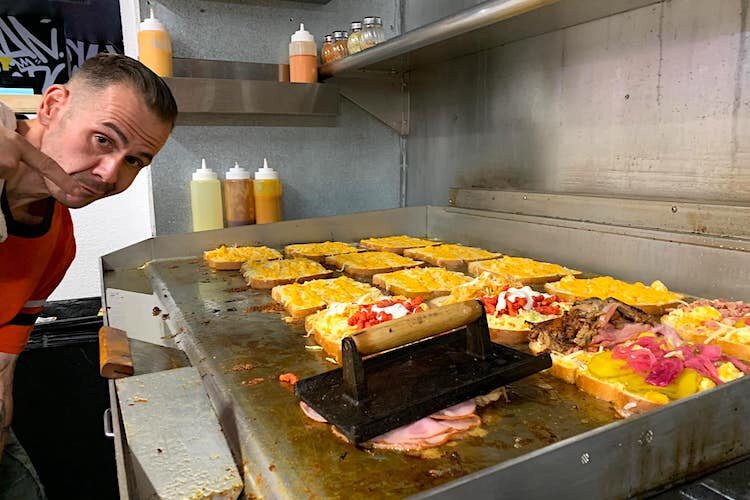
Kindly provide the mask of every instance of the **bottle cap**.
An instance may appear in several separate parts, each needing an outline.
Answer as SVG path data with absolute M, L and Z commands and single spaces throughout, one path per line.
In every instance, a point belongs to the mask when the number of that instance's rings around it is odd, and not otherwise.
M 347 39 L 348 37 L 348 32 L 344 30 L 338 31 L 338 30 L 333 32 L 334 39 L 337 40 Z
M 327 42 L 332 42 L 333 40 L 333 35 L 331 34 L 327 34 L 326 36 L 325 34 L 324 41 Z
M 264 166 L 255 172 L 255 180 L 270 180 L 279 179 L 279 173 L 273 169 L 268 167 L 267 159 L 265 157 L 262 165 Z
M 351 29 L 352 33 L 354 31 L 362 28 L 362 22 L 360 21 L 355 21 L 351 22 Z
M 217 173 L 212 170 L 206 167 L 206 160 L 202 158 L 202 164 L 201 168 L 195 171 L 192 175 L 192 180 L 214 180 L 218 179 Z
M 312 34 L 304 28 L 304 24 L 300 22 L 300 26 L 299 30 L 294 33 L 291 37 L 291 42 L 314 42 L 314 38 Z
M 144 19 L 140 24 L 140 31 L 166 31 L 165 26 L 159 20 L 154 17 L 153 7 L 150 7 L 150 14 L 149 18 Z
M 372 25 L 376 24 L 376 17 L 372 16 L 368 16 L 363 19 L 363 24 L 366 25 Z
M 377 25 L 382 26 L 382 18 L 377 16 L 374 16 L 374 23 Z
M 239 166 L 238 162 L 235 162 L 235 165 L 228 170 L 226 174 L 226 180 L 246 180 L 251 178 L 251 175 L 249 171 Z

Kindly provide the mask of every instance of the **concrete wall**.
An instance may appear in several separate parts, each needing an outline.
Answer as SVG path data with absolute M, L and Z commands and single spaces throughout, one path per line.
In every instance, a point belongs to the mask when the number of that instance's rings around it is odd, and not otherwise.
M 342 100 L 341 114 L 332 126 L 301 126 L 294 121 L 280 122 L 272 126 L 251 125 L 245 120 L 207 126 L 200 125 L 178 126 L 152 167 L 156 234 L 178 233 L 191 230 L 189 195 L 190 175 L 204 156 L 212 168 L 225 172 L 235 161 L 256 170 L 265 156 L 280 172 L 284 186 L 283 202 L 285 219 L 337 214 L 398 206 L 399 195 L 399 142 L 397 134 L 350 102 Z M 160 0 L 153 2 L 156 15 L 172 33 L 175 57 L 183 57 L 273 63 L 287 62 L 289 37 L 303 21 L 319 42 L 324 34 L 338 28 L 348 29 L 350 21 L 372 14 L 383 16 L 387 36 L 396 35 L 400 25 L 399 0 L 334 0 L 324 6 L 299 2 L 260 0 L 232 2 L 185 0 Z M 141 1 L 141 12 L 147 12 L 146 2 Z
M 750 62 L 748 58 L 748 0 L 673 0 L 519 41 L 412 72 L 411 79 L 412 133 L 408 140 L 409 175 L 408 204 L 446 204 L 449 186 L 497 187 L 526 190 L 736 202 L 750 202 Z M 404 25 L 413 28 L 430 16 L 417 8 L 423 0 L 407 0 Z

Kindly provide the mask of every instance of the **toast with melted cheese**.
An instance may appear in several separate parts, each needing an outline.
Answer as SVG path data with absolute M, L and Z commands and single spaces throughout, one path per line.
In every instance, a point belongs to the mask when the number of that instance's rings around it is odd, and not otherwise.
M 204 259 L 206 263 L 210 268 L 218 270 L 239 270 L 245 261 L 264 261 L 282 259 L 281 253 L 274 249 L 264 246 L 228 246 L 222 245 L 216 249 L 204 252 Z
M 436 266 L 444 267 L 450 270 L 465 270 L 468 263 L 476 261 L 498 258 L 501 254 L 474 247 L 465 246 L 456 244 L 444 244 L 440 245 L 420 248 L 405 249 L 404 256 L 422 260 Z
M 371 250 L 378 251 L 386 251 L 399 254 L 403 254 L 405 249 L 438 245 L 442 243 L 431 240 L 402 235 L 400 236 L 394 236 L 364 239 L 360 241 L 360 247 Z
M 324 264 L 326 257 L 334 255 L 346 254 L 359 252 L 361 250 L 348 243 L 333 241 L 327 241 L 320 243 L 309 243 L 288 245 L 284 249 L 285 255 L 289 258 L 299 257 L 312 259 Z
M 279 285 L 305 281 L 327 277 L 331 275 L 332 271 L 326 269 L 319 263 L 309 259 L 301 258 L 267 261 L 248 261 L 241 265 L 241 271 L 249 286 L 253 288 L 264 289 L 272 288 Z
M 444 295 L 449 295 L 452 289 L 471 280 L 467 275 L 441 268 L 413 268 L 394 272 L 374 275 L 372 280 L 374 285 L 382 288 L 388 293 L 413 298 L 420 296 L 425 300 Z
M 318 279 L 306 282 L 275 286 L 271 292 L 273 299 L 284 306 L 292 318 L 299 319 L 325 308 L 329 305 L 337 302 L 346 303 L 356 302 L 362 300 L 379 300 L 383 294 L 377 289 L 367 284 L 359 282 L 347 277 L 342 277 L 327 279 Z
M 469 263 L 468 268 L 470 274 L 476 276 L 486 272 L 501 278 L 527 285 L 545 283 L 558 280 L 565 276 L 578 276 L 582 272 L 554 264 L 521 257 L 504 256 L 498 259 L 483 260 Z
M 372 251 L 353 254 L 336 255 L 327 257 L 325 260 L 326 264 L 340 271 L 353 276 L 364 277 L 370 277 L 375 274 L 391 272 L 423 265 L 425 263 L 391 252 L 384 252 Z

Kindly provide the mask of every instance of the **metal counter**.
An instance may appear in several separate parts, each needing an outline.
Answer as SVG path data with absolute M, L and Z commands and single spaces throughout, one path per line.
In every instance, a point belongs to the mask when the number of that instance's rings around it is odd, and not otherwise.
M 749 283 L 748 251 L 737 246 L 709 247 L 702 238 L 691 242 L 689 235 L 650 237 L 596 225 L 452 208 L 416 207 L 403 209 L 156 238 L 103 257 L 103 287 L 151 288 L 160 298 L 176 328 L 175 341 L 199 371 L 244 478 L 246 495 L 268 497 L 333 497 L 436 495 L 455 498 L 473 495 L 500 497 L 580 497 L 615 498 L 646 492 L 701 473 L 750 453 L 750 435 L 742 430 L 750 414 L 750 404 L 744 396 L 750 388 L 750 380 L 740 380 L 636 418 L 618 421 L 609 406 L 544 373 L 510 385 L 510 403 L 500 401 L 479 411 L 483 426 L 466 439 L 417 456 L 361 450 L 336 440 L 327 425 L 312 422 L 301 413 L 292 389 L 278 382 L 278 374 L 291 371 L 302 377 L 333 368 L 321 351 L 308 350 L 302 324 L 282 322 L 279 313 L 259 311 L 272 301 L 267 291 L 247 290 L 238 272 L 211 272 L 194 256 L 221 243 L 263 243 L 281 248 L 284 244 L 331 239 L 356 241 L 363 237 L 405 233 L 481 245 L 493 250 L 542 258 L 602 273 L 634 267 L 620 256 L 630 248 L 651 258 L 641 271 L 668 283 L 687 283 L 667 261 L 686 259 L 691 262 L 690 276 L 713 276 L 722 291 L 731 290 L 735 282 L 722 279 L 731 273 Z M 709 251 L 712 258 L 722 258 L 720 267 L 694 255 Z M 617 253 L 602 253 L 602 248 L 617 242 Z M 248 362 L 253 368 L 236 372 L 232 367 Z M 127 272 L 149 262 L 142 273 Z M 744 294 L 745 287 L 737 285 L 734 295 Z M 683 291 L 700 294 L 699 285 Z

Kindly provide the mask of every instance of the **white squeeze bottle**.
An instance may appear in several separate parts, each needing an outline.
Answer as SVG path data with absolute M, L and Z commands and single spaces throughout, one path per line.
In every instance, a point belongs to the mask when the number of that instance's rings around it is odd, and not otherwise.
M 193 231 L 200 231 L 223 228 L 223 218 L 221 188 L 217 173 L 206 167 L 206 162 L 203 158 L 201 168 L 192 174 L 192 180 L 190 184 Z
M 293 83 L 317 83 L 318 79 L 318 69 L 317 46 L 312 34 L 304 28 L 304 24 L 300 24 L 300 29 L 291 36 L 291 42 L 289 48 L 290 81 Z
M 154 17 L 153 8 L 150 8 L 150 17 L 146 19 L 140 24 L 140 28 L 138 34 L 139 60 L 156 74 L 163 77 L 171 77 L 173 73 L 172 47 L 170 34 L 162 23 Z
M 278 172 L 272 168 L 268 167 L 267 159 L 264 158 L 263 167 L 255 172 L 253 186 L 254 190 L 255 210 L 256 223 L 259 224 L 271 223 L 280 221 L 282 217 L 281 199 L 282 193 L 282 187 Z

